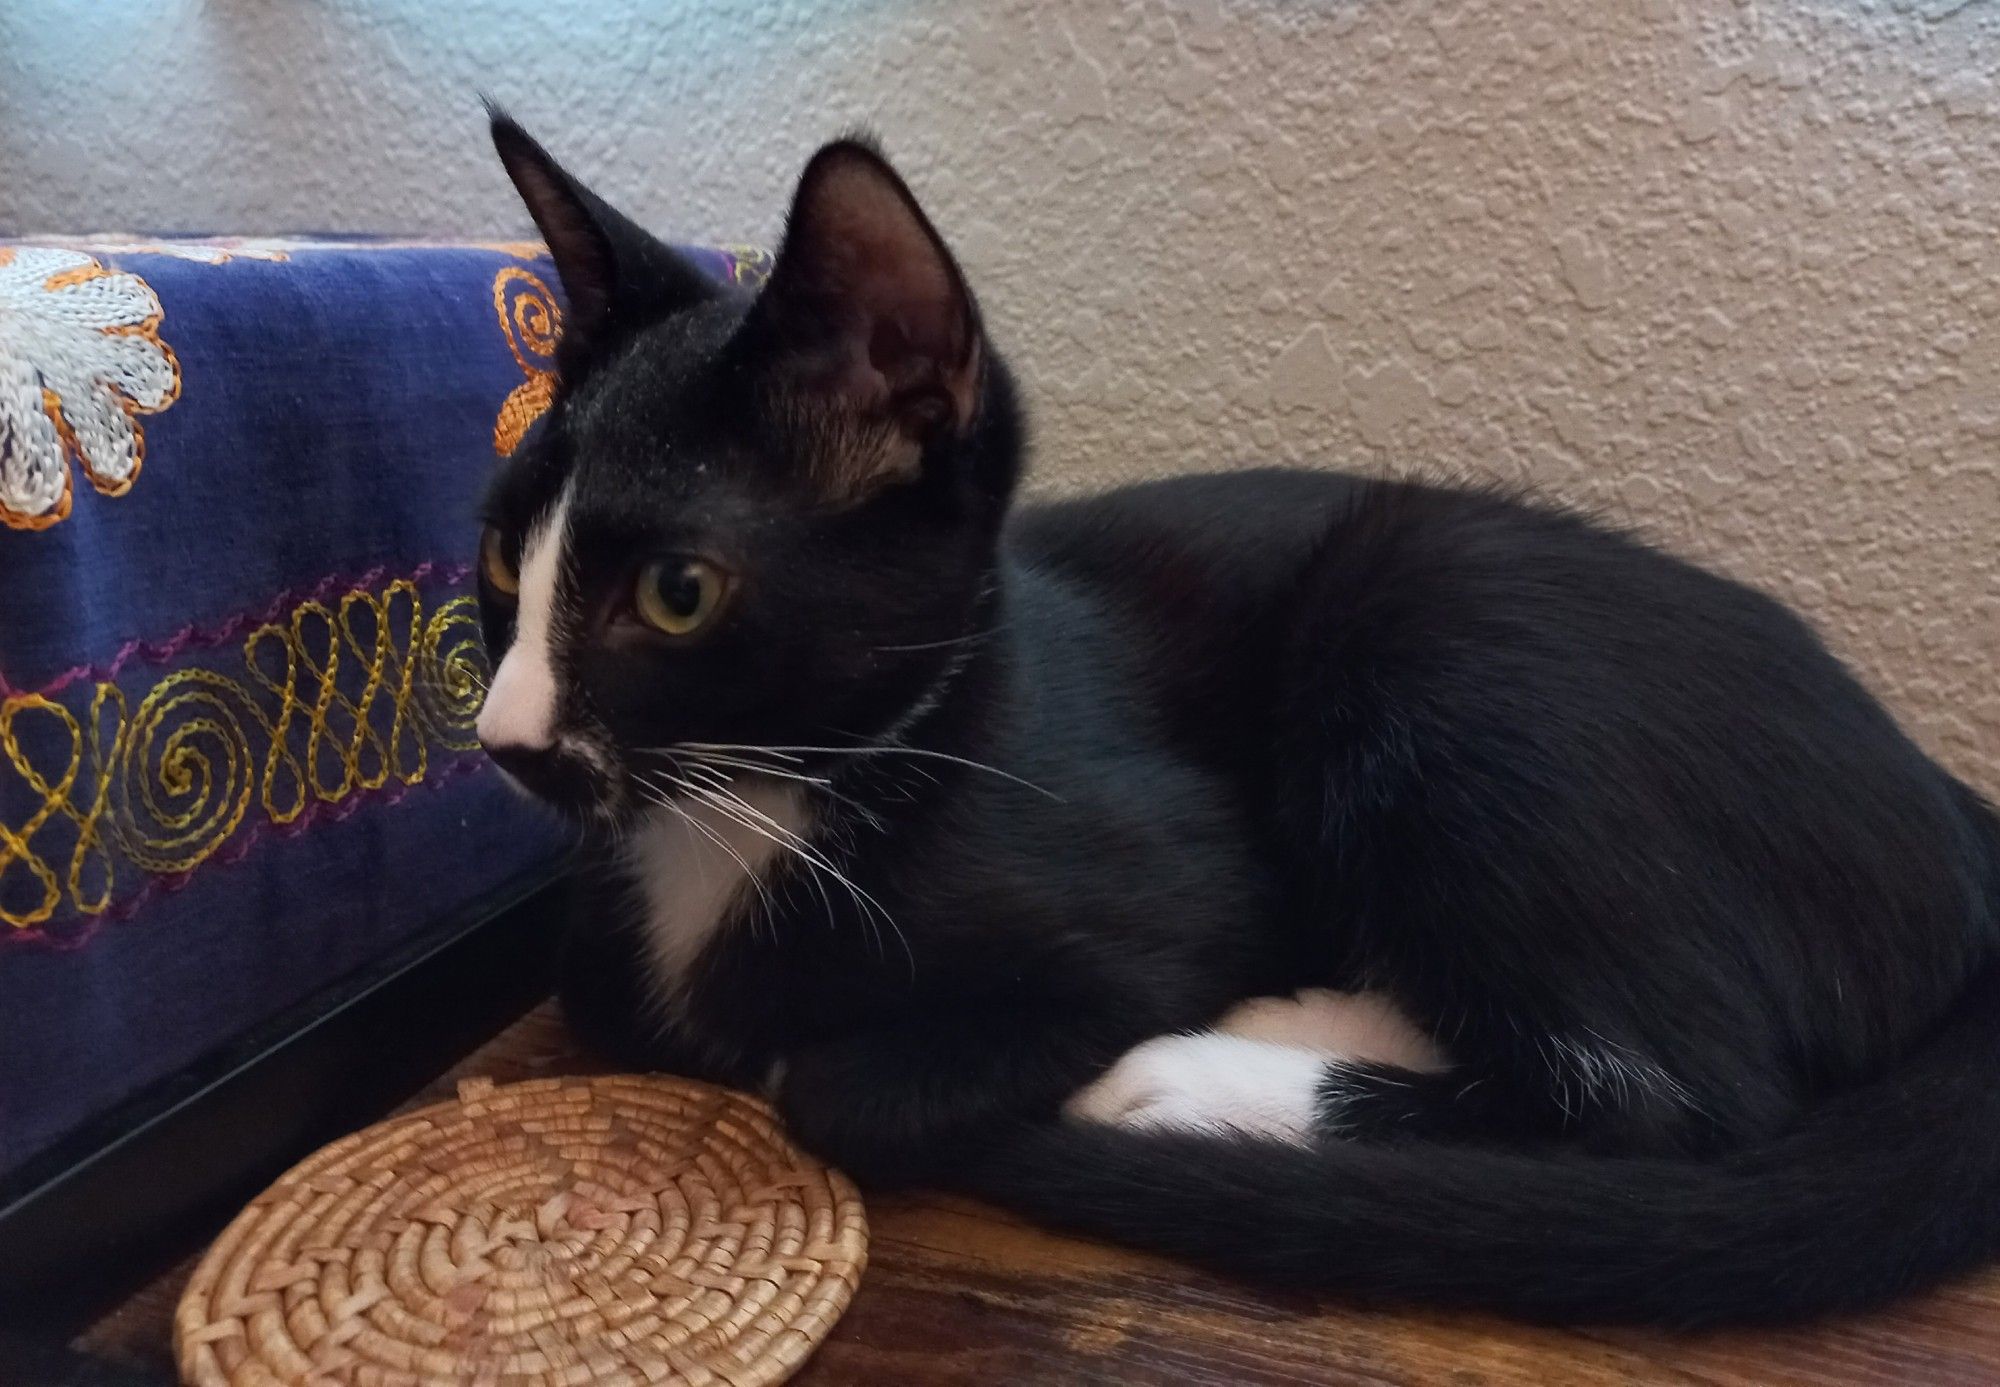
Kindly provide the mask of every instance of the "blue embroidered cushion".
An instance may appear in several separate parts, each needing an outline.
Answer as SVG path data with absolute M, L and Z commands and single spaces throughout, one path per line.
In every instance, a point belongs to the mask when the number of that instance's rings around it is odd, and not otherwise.
M 548 403 L 560 305 L 539 245 L 227 240 L 150 243 L 101 240 L 0 242 L 0 1184 L 99 1115 L 509 885 L 550 870 L 558 833 L 502 785 L 477 752 L 471 727 L 486 677 L 472 589 L 476 501 L 497 453 L 509 450 Z M 692 251 L 717 276 L 753 279 L 765 266 L 754 252 Z

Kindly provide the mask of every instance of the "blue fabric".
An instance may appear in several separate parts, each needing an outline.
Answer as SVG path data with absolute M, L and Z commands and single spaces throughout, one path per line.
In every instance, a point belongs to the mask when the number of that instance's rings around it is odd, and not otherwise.
M 546 403 L 558 303 L 551 269 L 534 246 L 235 242 L 128 244 L 0 241 L 0 1180 L 119 1102 L 207 1055 L 555 857 L 558 833 L 499 783 L 473 747 L 471 725 L 486 673 L 471 597 L 476 503 L 495 458 Z M 763 267 L 750 253 L 691 252 L 717 276 L 750 278 Z

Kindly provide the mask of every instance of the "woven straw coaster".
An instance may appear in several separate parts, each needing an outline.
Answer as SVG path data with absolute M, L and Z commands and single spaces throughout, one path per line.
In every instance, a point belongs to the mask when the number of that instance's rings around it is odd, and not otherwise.
M 676 1384 L 752 1387 L 783 1381 L 801 1365 L 845 1309 L 866 1262 L 867 1228 L 861 1201 L 849 1181 L 792 1148 L 766 1107 L 740 1095 L 673 1078 L 620 1076 L 461 1085 L 458 1099 L 382 1123 L 329 1146 L 283 1176 L 230 1224 L 200 1263 L 177 1308 L 174 1342 L 183 1379 L 201 1387 L 434 1387 L 596 1387 Z

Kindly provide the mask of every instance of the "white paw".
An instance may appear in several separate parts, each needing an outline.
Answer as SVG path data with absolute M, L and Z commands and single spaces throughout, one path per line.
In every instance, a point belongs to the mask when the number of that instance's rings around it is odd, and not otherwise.
M 1384 1064 L 1420 1071 L 1437 1071 L 1449 1066 L 1443 1051 L 1386 996 L 1376 993 L 1344 993 L 1323 989 L 1307 989 L 1291 997 L 1259 997 L 1238 1004 L 1216 1026 L 1225 1034 L 1308 1050 L 1324 1057 Z
M 1074 1119 L 1139 1128 L 1239 1132 L 1302 1144 L 1310 1141 L 1318 1092 L 1325 1067 L 1324 1058 L 1307 1050 L 1234 1035 L 1206 1033 L 1157 1037 L 1129 1050 L 1108 1072 L 1069 1099 L 1064 1111 Z

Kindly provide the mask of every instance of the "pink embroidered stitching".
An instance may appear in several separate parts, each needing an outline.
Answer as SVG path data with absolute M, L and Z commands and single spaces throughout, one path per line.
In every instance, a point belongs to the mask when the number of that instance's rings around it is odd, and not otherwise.
M 189 624 L 161 643 L 135 638 L 124 643 L 108 663 L 77 665 L 57 675 L 33 692 L 47 698 L 82 680 L 98 682 L 114 680 L 134 659 L 151 664 L 165 664 L 186 650 L 211 648 L 234 638 L 245 630 L 274 621 L 297 604 L 324 600 L 336 590 L 351 591 L 373 587 L 389 574 L 386 566 L 379 565 L 359 575 L 329 575 L 309 589 L 285 588 L 262 609 L 237 613 L 205 632 Z M 447 585 L 457 585 L 473 572 L 469 563 L 440 564 L 426 560 L 404 576 L 410 581 L 420 581 L 434 573 Z M 22 694 L 0 670 L 0 697 L 15 697 Z

